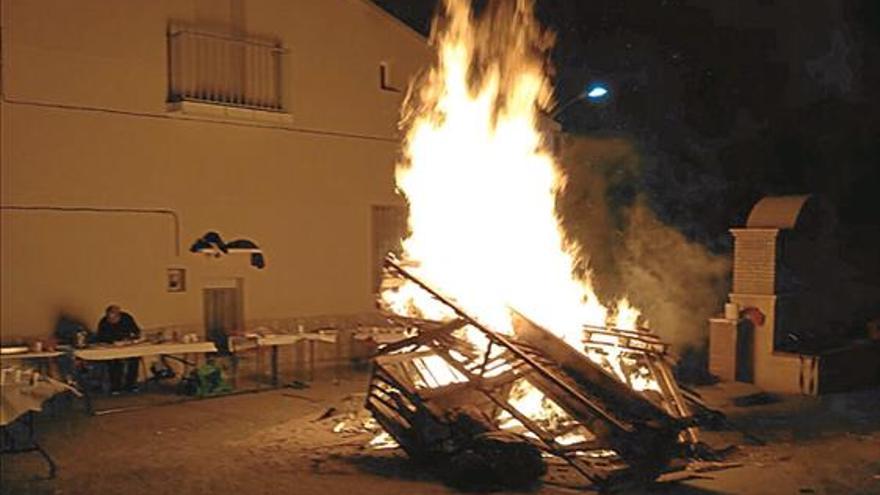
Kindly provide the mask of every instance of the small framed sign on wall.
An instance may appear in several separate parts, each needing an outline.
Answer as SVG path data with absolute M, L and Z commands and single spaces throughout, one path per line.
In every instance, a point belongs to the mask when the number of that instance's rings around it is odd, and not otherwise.
M 183 268 L 167 268 L 167 276 L 166 287 L 168 292 L 185 292 L 186 288 L 186 270 Z

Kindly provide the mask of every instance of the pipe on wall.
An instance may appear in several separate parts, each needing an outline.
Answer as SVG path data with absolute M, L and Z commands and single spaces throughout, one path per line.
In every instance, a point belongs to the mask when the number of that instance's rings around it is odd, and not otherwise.
M 130 208 L 104 207 L 65 206 L 45 205 L 0 205 L 0 210 L 21 211 L 44 211 L 55 212 L 78 213 L 119 214 L 151 214 L 164 215 L 170 217 L 172 221 L 174 230 L 173 241 L 174 255 L 180 257 L 180 226 L 179 215 L 175 211 L 168 209 Z

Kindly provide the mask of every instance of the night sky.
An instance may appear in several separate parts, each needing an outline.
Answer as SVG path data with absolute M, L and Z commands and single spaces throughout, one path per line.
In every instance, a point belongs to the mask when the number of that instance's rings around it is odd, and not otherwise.
M 595 79 L 609 83 L 615 92 L 612 102 L 600 107 L 584 103 L 573 105 L 557 117 L 568 133 L 621 136 L 631 140 L 640 151 L 643 163 L 640 174 L 629 179 L 617 199 L 644 193 L 661 219 L 718 253 L 730 249 L 729 227 L 743 224 L 752 204 L 766 194 L 821 193 L 836 205 L 840 218 L 839 235 L 853 262 L 865 272 L 880 273 L 877 247 L 880 242 L 880 65 L 880 2 L 873 0 L 654 0 L 537 0 L 537 16 L 558 35 L 553 55 L 557 99 L 564 101 Z M 436 0 L 375 0 L 381 6 L 422 33 L 428 32 Z

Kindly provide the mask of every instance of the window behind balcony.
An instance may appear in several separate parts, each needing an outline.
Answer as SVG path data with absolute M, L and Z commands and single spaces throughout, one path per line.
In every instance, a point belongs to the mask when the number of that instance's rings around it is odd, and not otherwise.
M 277 40 L 232 35 L 172 26 L 168 34 L 169 68 L 169 102 L 193 101 L 274 111 L 282 110 L 281 62 L 282 48 Z

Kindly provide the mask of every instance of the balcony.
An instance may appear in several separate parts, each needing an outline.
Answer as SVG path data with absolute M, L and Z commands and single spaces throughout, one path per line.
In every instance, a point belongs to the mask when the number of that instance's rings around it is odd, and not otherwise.
M 168 101 L 174 105 L 192 101 L 200 106 L 212 105 L 265 112 L 283 112 L 281 59 L 284 52 L 279 41 L 197 30 L 189 28 L 172 27 L 168 33 L 169 88 Z

